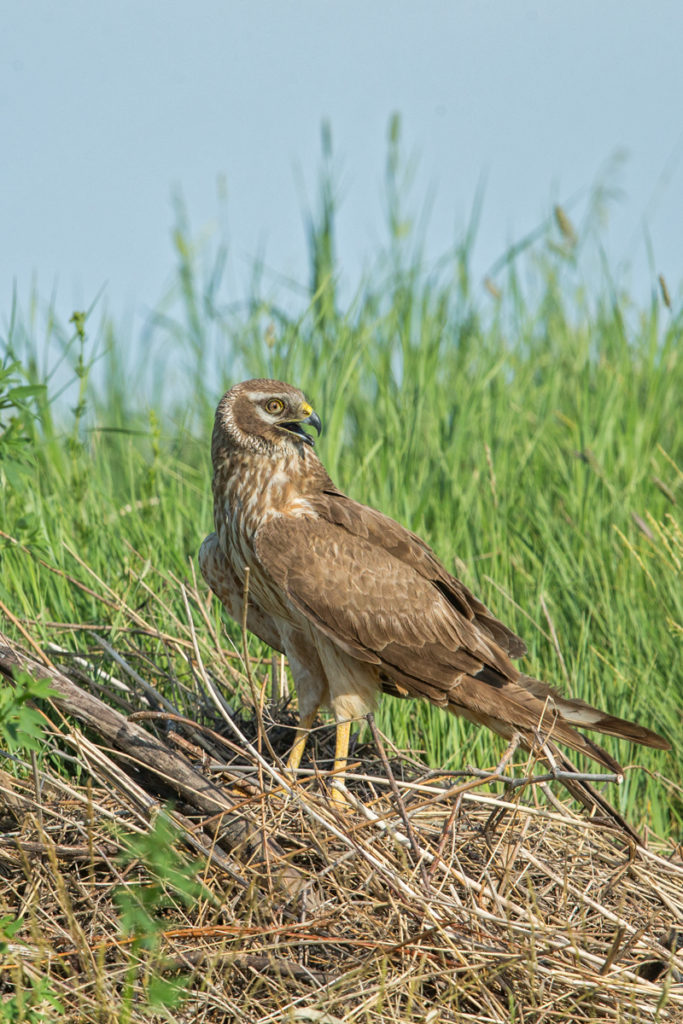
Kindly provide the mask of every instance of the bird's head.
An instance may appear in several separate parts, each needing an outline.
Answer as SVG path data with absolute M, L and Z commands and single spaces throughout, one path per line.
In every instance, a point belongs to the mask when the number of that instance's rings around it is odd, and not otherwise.
M 303 445 L 314 446 L 314 440 L 304 429 L 304 424 L 314 427 L 319 435 L 321 431 L 321 421 L 306 399 L 302 391 L 286 383 L 267 379 L 253 379 L 234 385 L 223 397 L 217 407 L 214 430 L 214 450 L 225 447 L 226 443 L 234 448 L 275 455 L 291 452 L 303 453 Z

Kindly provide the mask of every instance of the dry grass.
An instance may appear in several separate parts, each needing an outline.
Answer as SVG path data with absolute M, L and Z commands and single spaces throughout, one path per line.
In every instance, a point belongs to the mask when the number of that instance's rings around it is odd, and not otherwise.
M 680 850 L 649 837 L 649 849 L 638 848 L 627 836 L 572 809 L 559 790 L 539 782 L 505 791 L 498 772 L 469 769 L 439 777 L 379 740 L 386 764 L 373 745 L 355 750 L 348 780 L 349 806 L 337 811 L 329 800 L 330 727 L 315 732 L 307 767 L 292 788 L 284 777 L 280 758 L 292 740 L 289 708 L 265 700 L 272 666 L 241 655 L 214 631 L 202 593 L 184 587 L 185 621 L 177 620 L 176 635 L 157 633 L 151 624 L 159 595 L 150 590 L 145 613 L 120 603 L 120 622 L 105 641 L 100 626 L 52 625 L 52 645 L 37 641 L 33 622 L 13 620 L 12 639 L 0 637 L 0 665 L 8 675 L 17 659 L 38 676 L 50 676 L 58 693 L 46 723 L 45 756 L 0 775 L 2 913 L 24 921 L 6 944 L 0 976 L 0 1020 L 147 1021 L 337 1021 L 616 1022 L 683 1021 L 683 957 L 675 951 L 683 918 L 683 863 Z M 190 902 L 140 854 L 121 857 L 130 838 L 169 818 L 178 829 L 177 848 L 194 861 L 201 888 Z M 137 898 L 159 891 L 147 914 L 154 927 L 132 926 L 121 909 L 122 892 Z M 34 1017 L 7 1016 L 10 996 L 32 1001 Z M 183 999 L 171 1010 L 169 991 L 157 988 L 159 978 L 183 983 Z M 501 766 L 508 778 L 534 771 L 531 763 Z M 253 695 L 237 715 L 235 697 Z M 93 583 L 104 601 L 112 596 Z

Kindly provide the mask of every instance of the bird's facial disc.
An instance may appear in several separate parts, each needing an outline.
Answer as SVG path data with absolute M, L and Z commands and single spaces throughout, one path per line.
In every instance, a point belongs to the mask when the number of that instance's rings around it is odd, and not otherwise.
M 322 427 L 320 419 L 306 400 L 295 406 L 283 397 L 271 396 L 261 402 L 261 407 L 265 416 L 277 428 L 295 436 L 310 446 L 314 446 L 314 438 L 303 429 L 303 424 L 309 424 L 314 427 L 320 436 Z

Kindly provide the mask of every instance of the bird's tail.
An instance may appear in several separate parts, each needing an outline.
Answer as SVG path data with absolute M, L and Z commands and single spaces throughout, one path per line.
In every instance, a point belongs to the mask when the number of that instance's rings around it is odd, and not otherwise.
M 508 739 L 517 733 L 522 746 L 537 753 L 554 770 L 572 796 L 590 810 L 608 818 L 638 842 L 643 842 L 614 807 L 585 780 L 566 777 L 579 774 L 571 762 L 554 744 L 560 743 L 600 764 L 616 775 L 619 782 L 623 776 L 622 766 L 605 749 L 578 729 L 587 729 L 659 749 L 670 749 L 670 743 L 663 737 L 640 725 L 605 713 L 578 699 L 566 698 L 547 683 L 522 674 L 515 680 L 505 680 L 494 670 L 485 667 L 473 677 L 461 676 L 449 697 L 449 710 L 487 726 Z M 488 683 L 491 689 L 487 694 L 482 692 L 481 682 Z
M 566 697 L 553 687 L 542 681 L 521 673 L 515 680 L 505 679 L 495 670 L 485 667 L 472 677 L 462 676 L 448 696 L 451 710 L 481 722 L 508 738 L 515 730 L 528 737 L 536 733 L 561 743 L 599 763 L 619 775 L 623 772 L 619 763 L 597 743 L 577 730 L 584 729 L 618 737 L 638 744 L 661 749 L 670 749 L 669 741 L 646 727 L 608 714 L 579 699 Z M 481 682 L 488 684 L 485 693 L 481 687 Z M 467 712 L 480 712 L 472 715 Z
M 555 738 L 564 742 L 573 749 L 583 753 L 621 775 L 621 766 L 600 746 L 588 737 L 576 732 L 578 727 L 627 740 L 637 744 L 659 749 L 670 749 L 669 741 L 651 730 L 638 724 L 606 713 L 579 699 L 565 697 L 547 683 L 522 674 L 518 680 L 518 684 L 544 704 L 555 717 L 559 731 L 553 730 Z

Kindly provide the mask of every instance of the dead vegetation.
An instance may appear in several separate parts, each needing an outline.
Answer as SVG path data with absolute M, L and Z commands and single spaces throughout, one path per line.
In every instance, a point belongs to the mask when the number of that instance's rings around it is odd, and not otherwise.
M 19 667 L 51 682 L 56 694 L 45 708 L 46 748 L 38 761 L 10 760 L 0 778 L 2 951 L 0 1020 L 131 1021 L 336 1021 L 618 1022 L 683 1021 L 683 955 L 678 951 L 683 920 L 683 863 L 680 849 L 648 836 L 648 849 L 572 806 L 555 783 L 504 788 L 501 772 L 470 769 L 437 776 L 381 739 L 353 752 L 348 778 L 349 807 L 338 811 L 326 797 L 333 729 L 317 729 L 297 784 L 290 786 L 281 769 L 295 720 L 282 694 L 270 701 L 270 686 L 281 687 L 280 666 L 244 658 L 215 632 L 199 591 L 182 587 L 184 620 L 178 616 L 174 636 L 153 628 L 155 594 L 144 613 L 123 604 L 118 625 L 51 624 L 51 643 L 38 642 L 35 624 L 9 616 L 10 637 L 0 635 L 0 665 L 7 686 Z M 511 760 L 500 769 L 508 780 L 533 773 L 534 764 Z

